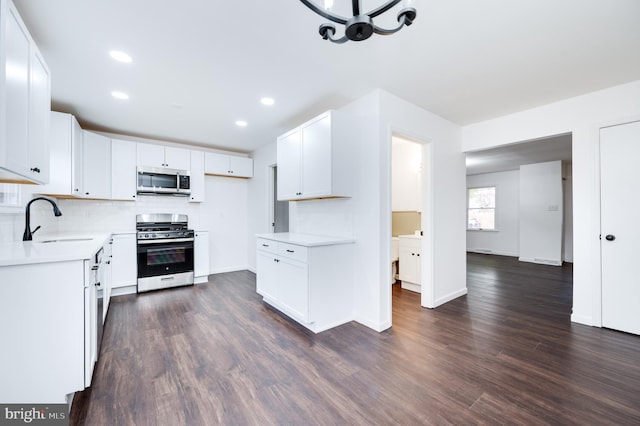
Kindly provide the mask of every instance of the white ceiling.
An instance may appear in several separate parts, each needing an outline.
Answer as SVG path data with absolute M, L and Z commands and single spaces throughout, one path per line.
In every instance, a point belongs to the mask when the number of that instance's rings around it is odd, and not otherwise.
M 560 160 L 571 163 L 572 159 L 572 134 L 565 134 L 552 137 L 503 146 L 491 149 L 466 153 L 466 167 L 467 175 L 471 175 L 516 170 L 522 165 L 539 163 Z
M 412 0 L 419 14 L 414 24 L 389 37 L 375 36 L 364 42 L 335 45 L 321 39 L 316 30 L 325 21 L 296 0 L 283 1 L 139 0 L 14 0 L 52 70 L 53 109 L 74 113 L 85 128 L 247 152 L 274 141 L 278 135 L 329 108 L 336 108 L 379 87 L 456 123 L 464 125 L 622 83 L 640 79 L 640 0 Z M 133 58 L 133 64 L 115 63 L 107 54 L 112 48 L 128 52 Z M 126 91 L 131 99 L 122 102 L 109 96 L 112 90 Z M 277 104 L 267 108 L 258 102 L 263 95 L 275 98 Z M 363 10 L 380 5 L 383 1 L 363 0 Z M 250 123 L 245 129 L 234 126 L 238 118 Z M 346 0 L 335 0 L 337 7 Z

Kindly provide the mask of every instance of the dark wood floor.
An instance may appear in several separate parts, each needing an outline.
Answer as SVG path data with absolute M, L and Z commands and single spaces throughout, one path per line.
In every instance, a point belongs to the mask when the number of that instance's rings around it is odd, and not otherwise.
M 556 267 L 522 263 L 513 258 L 468 254 L 468 295 L 432 311 L 419 307 L 419 295 L 393 286 L 393 328 L 379 334 L 355 322 L 315 335 L 266 306 L 255 292 L 255 275 L 245 271 L 211 276 L 206 285 L 115 298 L 111 306 L 100 358 L 91 390 L 77 395 L 71 412 L 71 424 L 102 425 L 175 425 L 246 424 L 335 425 L 499 424 L 606 425 L 640 424 L 640 337 L 570 323 L 572 266 Z

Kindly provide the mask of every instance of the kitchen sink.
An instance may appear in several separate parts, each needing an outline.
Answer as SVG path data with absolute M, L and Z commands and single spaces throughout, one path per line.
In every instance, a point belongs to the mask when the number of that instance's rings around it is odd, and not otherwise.
M 45 240 L 39 241 L 35 241 L 33 242 L 42 243 L 46 243 L 65 242 L 72 242 L 85 241 L 89 241 L 93 239 L 91 238 L 61 238 L 59 239 Z

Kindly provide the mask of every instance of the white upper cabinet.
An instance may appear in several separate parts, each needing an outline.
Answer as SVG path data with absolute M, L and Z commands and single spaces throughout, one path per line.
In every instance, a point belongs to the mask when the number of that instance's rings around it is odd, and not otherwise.
M 150 167 L 167 168 L 182 170 L 190 170 L 190 150 L 182 148 L 142 143 L 137 143 L 137 165 Z
M 245 157 L 206 152 L 205 155 L 205 173 L 209 175 L 214 175 L 234 177 L 251 178 L 253 175 L 253 159 Z
M 84 183 L 83 190 L 83 196 L 88 198 L 107 199 L 111 199 L 111 140 L 105 136 L 91 132 L 83 131 L 83 179 Z
M 205 153 L 202 151 L 191 150 L 190 153 L 190 187 L 191 191 L 190 196 L 190 202 L 203 202 L 205 198 L 204 191 L 205 193 Z
M 49 147 L 47 138 L 49 122 L 50 102 L 50 72 L 11 0 L 0 0 L 0 180 L 20 182 L 47 183 L 49 179 L 48 151 Z
M 137 176 L 136 171 L 136 142 L 115 139 L 111 139 L 111 198 L 117 200 L 122 200 L 135 201 L 137 188 L 136 183 Z
M 83 187 L 82 178 L 83 169 L 82 164 L 82 131 L 77 121 L 73 115 L 52 111 L 50 115 L 50 122 L 48 138 L 50 145 L 50 179 L 49 183 L 38 188 L 40 193 L 62 196 L 81 196 Z
M 354 160 L 351 152 L 347 152 L 348 144 L 338 142 L 343 132 L 340 127 L 339 116 L 335 111 L 328 111 L 278 138 L 277 147 L 278 180 L 277 195 L 278 200 L 298 200 L 322 198 L 349 197 L 349 162 Z

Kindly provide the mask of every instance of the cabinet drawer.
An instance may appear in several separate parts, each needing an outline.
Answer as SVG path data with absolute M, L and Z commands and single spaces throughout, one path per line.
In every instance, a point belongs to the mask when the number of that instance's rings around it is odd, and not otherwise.
M 279 250 L 278 249 L 279 243 L 275 241 L 261 238 L 257 238 L 256 241 L 256 249 L 259 250 L 269 252 L 275 254 L 279 254 Z
M 307 262 L 307 247 L 292 244 L 284 243 L 280 243 L 278 247 L 278 254 L 282 256 L 290 259 L 299 261 L 303 262 Z

